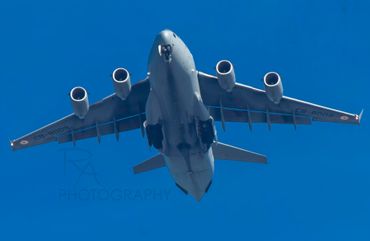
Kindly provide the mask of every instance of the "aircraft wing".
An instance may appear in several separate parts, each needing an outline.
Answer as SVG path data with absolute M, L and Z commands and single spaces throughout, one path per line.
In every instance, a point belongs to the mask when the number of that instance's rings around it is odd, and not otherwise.
M 119 137 L 119 132 L 140 128 L 145 118 L 145 105 L 150 89 L 149 80 L 143 80 L 133 85 L 130 93 L 127 99 L 121 100 L 115 93 L 90 106 L 89 111 L 84 119 L 80 119 L 73 113 L 67 116 L 26 135 L 19 138 L 11 142 L 11 147 L 15 150 L 55 141 L 60 143 L 69 142 L 75 142 L 78 140 L 95 137 L 100 141 L 100 136 L 115 133 L 117 138 Z
M 204 104 L 209 108 L 210 113 L 215 120 L 222 122 L 224 129 L 224 122 L 248 122 L 251 129 L 253 123 L 267 123 L 270 127 L 272 123 L 297 125 L 300 124 L 311 124 L 312 121 L 333 122 L 355 124 L 359 124 L 361 119 L 362 111 L 360 115 L 345 112 L 284 96 L 281 100 L 279 104 L 275 104 L 268 99 L 265 91 L 238 83 L 235 86 L 231 92 L 227 92 L 220 87 L 216 77 L 200 72 L 199 71 L 198 76 L 201 93 Z

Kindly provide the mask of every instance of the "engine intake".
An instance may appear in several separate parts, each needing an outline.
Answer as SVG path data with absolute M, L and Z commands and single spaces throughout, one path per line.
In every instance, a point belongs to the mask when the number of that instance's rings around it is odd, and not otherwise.
M 114 88 L 115 88 L 115 92 L 117 96 L 123 100 L 125 100 L 128 96 L 131 90 L 131 81 L 129 72 L 124 68 L 118 68 L 114 70 L 112 75 Z
M 234 68 L 231 62 L 227 60 L 222 60 L 218 62 L 216 66 L 216 70 L 218 81 L 219 84 L 221 88 L 229 92 L 231 92 L 234 86 L 236 81 L 235 78 Z
M 87 91 L 82 87 L 74 87 L 70 92 L 70 97 L 74 112 L 75 115 L 81 119 L 84 119 L 88 112 L 89 108 L 89 104 Z
M 283 87 L 281 79 L 279 74 L 275 72 L 269 72 L 267 73 L 266 73 L 263 79 L 265 87 L 266 94 L 270 101 L 271 101 L 276 104 L 279 104 L 281 99 L 283 95 Z

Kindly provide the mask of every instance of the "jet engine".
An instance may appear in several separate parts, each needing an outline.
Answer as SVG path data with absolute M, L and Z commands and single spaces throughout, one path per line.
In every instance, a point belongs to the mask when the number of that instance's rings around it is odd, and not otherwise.
M 221 88 L 229 92 L 231 92 L 233 88 L 235 85 L 236 80 L 235 79 L 235 75 L 233 66 L 231 62 L 227 60 L 222 60 L 218 62 L 216 66 L 216 70 L 218 81 L 219 84 Z
M 112 75 L 114 88 L 115 88 L 115 92 L 116 94 L 120 99 L 125 100 L 128 96 L 130 92 L 131 88 L 131 84 L 130 75 L 128 71 L 126 69 L 122 68 L 118 68 L 114 70 Z
M 82 87 L 74 87 L 70 92 L 70 97 L 74 112 L 75 115 L 81 119 L 85 119 L 84 118 L 88 112 L 89 108 L 89 104 L 87 91 Z
M 266 73 L 263 79 L 265 87 L 266 94 L 269 100 L 276 104 L 279 104 L 281 99 L 283 95 L 283 87 L 281 79 L 279 74 L 275 72 L 270 72 Z

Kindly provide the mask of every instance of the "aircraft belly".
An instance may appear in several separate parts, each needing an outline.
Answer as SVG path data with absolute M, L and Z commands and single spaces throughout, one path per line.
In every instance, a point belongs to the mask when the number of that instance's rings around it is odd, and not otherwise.
M 195 108 L 196 105 L 199 105 L 199 86 L 196 71 L 192 70 L 193 65 L 185 66 L 173 62 L 170 64 L 162 66 L 163 71 L 157 71 L 150 75 L 152 87 L 153 96 L 156 96 L 158 104 L 160 110 L 157 110 L 161 116 L 160 121 L 162 125 L 165 140 L 163 153 L 170 155 L 174 152 L 177 152 L 176 148 L 181 144 L 185 143 L 191 146 L 195 146 L 198 140 L 195 126 L 195 122 L 197 114 L 197 110 L 202 108 Z M 154 112 L 147 109 L 147 118 L 151 120 L 156 118 L 152 118 Z
M 213 176 L 214 164 L 212 149 L 205 149 L 201 143 L 197 131 L 197 120 L 205 121 L 210 118 L 209 112 L 202 103 L 197 73 L 191 54 L 187 57 L 179 58 L 174 57 L 170 63 L 165 64 L 157 59 L 151 62 L 150 71 L 151 94 L 150 98 L 155 97 L 155 101 L 151 105 L 147 103 L 147 120 L 157 120 L 158 115 L 154 112 L 160 112 L 160 118 L 159 123 L 161 124 L 164 138 L 162 152 L 165 157 L 166 163 L 172 176 L 177 184 L 184 190 L 195 197 L 198 200 L 203 196 L 210 184 Z
M 161 80 L 161 82 L 167 82 L 162 84 L 159 88 L 153 89 L 157 93 L 163 114 L 163 119 L 176 120 L 180 122 L 188 122 L 190 117 L 194 115 L 194 95 L 196 90 L 193 82 L 197 81 L 196 76 L 191 76 L 184 74 L 179 74 L 175 75 L 171 73 L 167 73 L 166 80 Z M 173 71 L 167 71 L 172 73 Z M 199 94 L 199 88 L 198 91 Z

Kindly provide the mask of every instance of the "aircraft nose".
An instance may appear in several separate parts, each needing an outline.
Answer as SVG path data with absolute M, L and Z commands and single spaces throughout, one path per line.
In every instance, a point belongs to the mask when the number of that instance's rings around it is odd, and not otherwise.
M 159 56 L 163 57 L 165 62 L 170 63 L 172 59 L 173 49 L 173 45 L 172 40 L 173 32 L 169 30 L 162 30 L 158 35 L 157 40 L 158 52 Z
M 166 29 L 166 30 L 161 31 L 158 35 L 158 38 L 161 44 L 171 44 L 171 37 L 173 33 L 172 32 L 172 31 Z

